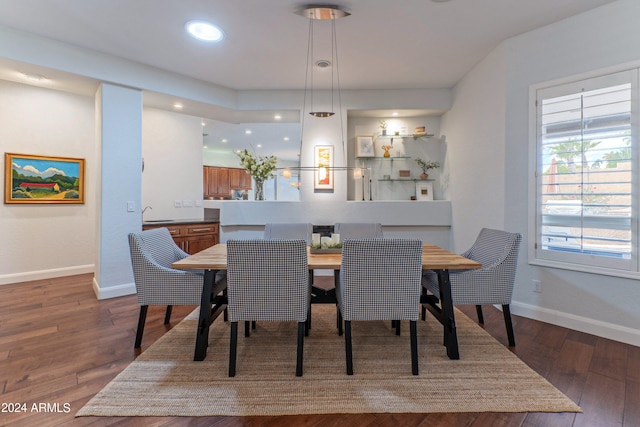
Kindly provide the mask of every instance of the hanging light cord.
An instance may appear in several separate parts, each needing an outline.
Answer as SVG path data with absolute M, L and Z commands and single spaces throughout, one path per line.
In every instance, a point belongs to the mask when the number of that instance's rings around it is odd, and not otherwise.
M 336 20 L 335 13 L 336 12 L 332 11 L 333 16 L 332 23 L 332 29 L 333 33 L 332 37 L 333 41 L 332 52 L 335 51 L 335 65 L 337 86 L 339 107 L 338 111 L 340 116 L 340 124 L 341 134 L 340 136 L 342 141 L 343 157 L 346 166 L 347 163 L 347 156 L 346 149 L 344 141 L 344 130 L 342 108 L 340 85 L 339 67 L 338 58 L 338 49 L 336 31 Z M 332 110 L 333 108 L 333 76 L 332 78 Z

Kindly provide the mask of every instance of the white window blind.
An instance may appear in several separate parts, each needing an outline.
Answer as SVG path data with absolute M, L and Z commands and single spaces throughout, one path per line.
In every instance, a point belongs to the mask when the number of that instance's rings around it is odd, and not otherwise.
M 537 173 L 536 258 L 583 265 L 637 271 L 637 210 L 636 183 L 637 159 L 634 126 L 637 121 L 637 71 L 632 70 L 537 90 Z

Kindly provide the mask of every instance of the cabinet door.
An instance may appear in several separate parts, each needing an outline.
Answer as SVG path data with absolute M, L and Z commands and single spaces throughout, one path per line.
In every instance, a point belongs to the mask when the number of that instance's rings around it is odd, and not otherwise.
M 203 182 L 204 189 L 204 194 L 206 197 L 218 195 L 219 188 L 218 179 L 218 167 L 204 166 L 204 184 Z
M 245 170 L 243 169 L 240 174 L 240 188 L 243 189 L 250 190 L 252 187 L 252 178 L 250 174 Z
M 241 169 L 240 169 L 233 168 L 229 169 L 229 176 L 230 188 L 233 189 L 241 189 L 241 175 L 240 175 L 242 171 Z
M 184 250 L 190 254 L 194 254 L 218 243 L 219 231 L 219 224 L 202 224 L 183 226 L 185 228 L 184 233 L 184 242 L 185 246 Z
M 184 238 L 184 243 L 185 247 L 182 249 L 186 252 L 190 254 L 195 254 L 201 251 L 214 245 L 215 243 L 211 236 L 194 236 Z
M 217 195 L 223 197 L 230 196 L 231 192 L 229 178 L 229 168 L 218 168 L 217 175 Z
M 210 195 L 209 184 L 210 167 L 208 166 L 203 166 L 203 195 L 205 198 L 209 196 Z

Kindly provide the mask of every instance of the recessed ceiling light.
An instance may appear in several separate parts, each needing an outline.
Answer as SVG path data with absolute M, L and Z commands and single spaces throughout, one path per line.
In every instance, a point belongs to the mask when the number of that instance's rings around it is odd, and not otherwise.
M 262 148 L 262 144 L 257 144 L 257 148 Z
M 227 138 L 221 140 L 222 143 L 226 143 L 229 141 L 226 139 Z
M 393 111 L 392 116 L 398 116 L 398 112 L 394 112 Z
M 289 141 L 289 137 L 284 137 L 283 140 L 285 141 Z
M 183 108 L 183 105 L 179 103 L 174 103 L 173 106 L 174 108 L 179 110 Z
M 276 114 L 274 117 L 275 120 L 281 120 L 282 118 L 283 117 L 279 114 Z
M 216 26 L 206 21 L 198 20 L 193 20 L 185 23 L 185 28 L 190 35 L 199 40 L 210 42 L 218 42 L 222 40 L 224 36 L 224 34 L 222 30 Z
M 249 135 L 253 133 L 252 132 L 250 129 L 246 129 L 248 130 L 245 130 L 245 134 Z

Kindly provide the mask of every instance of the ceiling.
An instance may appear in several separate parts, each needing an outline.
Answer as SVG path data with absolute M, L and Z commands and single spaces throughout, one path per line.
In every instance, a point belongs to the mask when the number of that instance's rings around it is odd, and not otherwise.
M 295 13 L 306 3 L 293 0 L 1 0 L 0 24 L 5 26 L 127 59 L 236 90 L 304 89 L 309 20 Z M 614 1 L 610 0 L 400 0 L 337 0 L 333 2 L 353 15 L 336 21 L 341 89 L 432 89 L 451 88 L 483 58 L 505 39 Z M 191 39 L 184 31 L 184 24 L 191 19 L 206 19 L 222 28 L 226 36 L 219 44 L 208 44 Z M 314 59 L 330 59 L 330 22 L 318 20 L 315 27 Z M 76 92 L 91 86 L 91 82 L 61 74 L 67 89 Z M 0 78 L 15 81 L 15 64 L 0 59 Z M 314 77 L 316 88 L 331 86 L 325 69 Z M 238 112 L 216 111 L 216 116 L 232 122 L 224 114 L 232 116 Z M 162 106 L 162 94 L 155 94 L 155 101 Z M 153 105 L 153 95 L 145 98 L 146 105 Z M 215 106 L 198 106 L 194 111 L 205 108 L 216 110 Z

